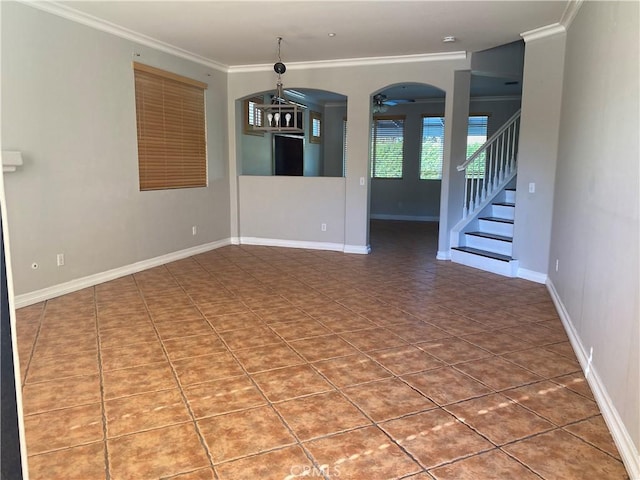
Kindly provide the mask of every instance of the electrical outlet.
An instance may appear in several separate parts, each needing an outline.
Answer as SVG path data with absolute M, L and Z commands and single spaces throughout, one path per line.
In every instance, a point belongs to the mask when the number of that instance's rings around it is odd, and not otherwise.
M 360 177 L 360 186 L 364 186 L 365 184 L 365 177 Z
M 325 232 L 327 229 L 327 225 L 326 223 L 322 223 L 321 226 L 321 231 Z
M 530 182 L 532 183 L 529 183 L 529 193 L 535 193 L 536 187 L 535 183 L 534 182 Z
M 56 258 L 58 267 L 66 265 L 65 264 L 64 253 L 59 253 Z
M 193 236 L 197 235 L 197 226 L 192 226 L 192 234 Z

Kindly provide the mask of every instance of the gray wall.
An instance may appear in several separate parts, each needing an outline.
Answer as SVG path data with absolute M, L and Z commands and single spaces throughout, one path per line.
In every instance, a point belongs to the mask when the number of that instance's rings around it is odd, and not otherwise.
M 343 122 L 346 117 L 347 109 L 346 105 L 329 105 L 324 108 L 323 124 L 324 128 L 323 135 L 324 157 L 324 170 L 323 174 L 326 176 L 335 176 L 339 177 L 344 176 L 343 161 L 343 151 L 344 147 L 343 130 Z
M 585 2 L 568 30 L 558 157 L 549 263 L 549 278 L 564 306 L 585 354 L 593 346 L 593 371 L 601 380 L 635 447 L 636 462 L 640 447 L 639 350 L 639 201 L 639 57 L 639 4 L 635 2 Z
M 548 266 L 552 210 L 557 154 L 565 51 L 565 33 L 553 35 L 526 42 L 520 131 L 518 157 L 518 168 L 513 250 L 513 257 L 519 260 L 519 268 L 529 273 L 544 277 L 548 272 Z M 535 193 L 529 193 L 529 183 L 535 183 Z
M 227 95 L 225 74 L 78 24 L 19 3 L 2 2 L 2 149 L 22 151 L 25 165 L 5 178 L 9 228 L 16 295 L 30 292 L 229 237 L 229 188 L 227 172 Z M 138 185 L 136 125 L 132 63 L 134 51 L 140 54 L 135 60 L 209 83 L 206 99 L 209 186 L 204 188 L 140 192 Z M 65 253 L 66 266 L 56 267 L 56 253 Z M 192 236 L 192 225 L 198 225 L 198 235 Z M 38 270 L 31 269 L 32 262 L 39 262 Z
M 255 243 L 261 240 L 267 244 L 294 245 L 298 242 L 306 242 L 303 247 L 317 247 L 340 250 L 344 249 L 344 202 L 345 182 L 343 178 L 280 176 L 240 176 L 239 180 L 240 192 L 240 237 L 244 243 Z M 326 230 L 322 232 L 322 224 L 326 225 Z
M 412 220 L 437 220 L 440 213 L 441 180 L 423 180 L 419 178 L 420 170 L 420 149 L 422 134 L 422 116 L 425 114 L 445 116 L 445 103 L 443 98 L 442 101 L 432 101 L 409 104 L 402 104 L 389 108 L 385 115 L 406 115 L 404 145 L 405 155 L 402 179 L 371 179 L 371 216 L 375 218 L 407 219 Z M 519 99 L 505 100 L 489 99 L 473 99 L 470 103 L 469 114 L 489 114 L 488 137 L 500 127 L 520 106 Z

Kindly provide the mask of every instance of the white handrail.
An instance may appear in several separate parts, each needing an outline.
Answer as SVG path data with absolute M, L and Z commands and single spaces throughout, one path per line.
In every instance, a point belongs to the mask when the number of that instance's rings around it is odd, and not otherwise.
M 457 166 L 457 171 L 462 171 L 482 153 L 482 151 L 486 150 L 489 145 L 508 128 L 509 128 L 514 121 L 520 117 L 521 110 L 520 109 L 511 116 L 492 136 L 467 159 L 465 161 L 463 164 Z
M 463 206 L 463 219 L 474 213 L 485 200 L 495 195 L 499 189 L 504 187 L 503 183 L 515 172 L 516 167 L 520 117 L 520 109 L 506 122 L 493 135 L 462 164 L 457 167 L 458 171 L 465 171 L 465 184 Z M 469 167 L 477 160 L 482 161 L 484 156 L 484 168 L 472 169 L 469 173 Z

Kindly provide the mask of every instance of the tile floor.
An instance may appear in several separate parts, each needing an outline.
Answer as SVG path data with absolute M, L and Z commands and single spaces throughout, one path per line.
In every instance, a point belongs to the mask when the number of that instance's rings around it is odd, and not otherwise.
M 373 254 L 366 256 L 317 251 L 232 245 L 18 310 L 18 332 L 30 472 L 32 480 L 257 479 L 292 479 L 296 478 L 452 480 L 513 479 L 622 479 L 628 477 L 544 286 L 517 279 L 508 279 L 435 259 L 435 225 L 373 221 L 371 239 Z

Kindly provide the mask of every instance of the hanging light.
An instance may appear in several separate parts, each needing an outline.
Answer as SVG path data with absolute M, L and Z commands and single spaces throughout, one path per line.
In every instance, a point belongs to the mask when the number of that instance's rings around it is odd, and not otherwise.
M 302 133 L 302 105 L 298 103 L 287 100 L 284 93 L 281 75 L 286 72 L 286 67 L 281 58 L 281 49 L 282 37 L 278 37 L 278 41 L 277 54 L 278 60 L 273 67 L 277 75 L 276 89 L 270 104 L 259 104 L 254 107 L 260 112 L 257 118 L 261 118 L 261 124 L 254 126 L 253 130 L 264 131 L 270 131 L 294 133 Z

